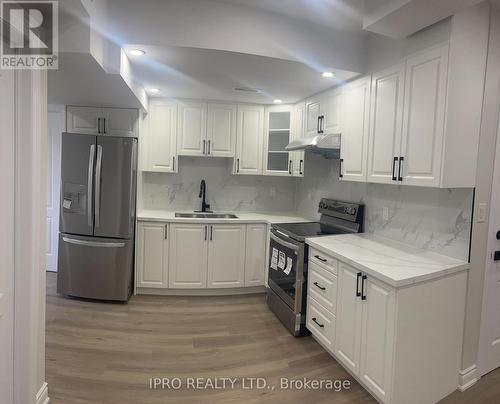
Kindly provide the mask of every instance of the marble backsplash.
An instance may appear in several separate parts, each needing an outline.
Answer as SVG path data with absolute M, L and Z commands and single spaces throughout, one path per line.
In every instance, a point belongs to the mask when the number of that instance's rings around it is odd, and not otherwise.
M 254 176 L 237 176 L 231 175 L 231 159 L 219 158 L 189 157 L 180 157 L 178 174 L 150 173 L 143 172 L 142 209 L 185 210 L 200 210 L 201 200 L 199 194 L 201 180 L 205 179 L 207 187 L 207 200 L 213 210 L 222 211 L 282 212 L 295 212 L 295 194 L 296 186 L 294 178 Z
M 376 234 L 417 247 L 427 249 L 460 259 L 468 260 L 471 224 L 473 189 L 437 189 L 421 187 L 343 182 L 337 180 L 338 160 L 327 160 L 314 154 L 305 154 L 306 174 L 304 178 L 252 176 L 231 176 L 230 159 L 214 158 L 181 157 L 179 174 L 142 173 L 141 208 L 146 209 L 177 210 L 199 210 L 201 202 L 198 196 L 201 178 L 207 182 L 207 200 L 215 211 L 294 212 L 308 219 L 316 220 L 320 217 L 317 211 L 319 200 L 323 197 L 365 203 L 365 232 Z M 384 218 L 384 207 L 388 212 L 388 220 Z
M 468 260 L 472 211 L 473 189 L 440 189 L 391 185 L 342 182 L 338 180 L 338 161 L 326 160 L 319 156 L 306 154 L 306 177 L 297 180 L 296 207 L 300 215 L 312 219 L 318 219 L 317 205 L 320 198 L 325 197 L 365 203 L 365 227 L 364 231 L 393 239 L 417 247 L 430 250 L 460 259 Z M 384 207 L 388 209 L 388 219 L 383 218 Z

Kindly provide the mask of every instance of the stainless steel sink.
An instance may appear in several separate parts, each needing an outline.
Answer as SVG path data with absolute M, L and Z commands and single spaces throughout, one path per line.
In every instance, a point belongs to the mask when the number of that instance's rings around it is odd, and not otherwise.
M 177 212 L 176 214 L 175 212 L 175 217 L 182 218 L 211 218 L 230 219 L 234 219 L 238 218 L 237 216 L 233 214 L 221 213 L 211 213 L 207 212 L 203 213 L 202 212 L 198 213 L 197 212 L 193 213 L 181 213 Z

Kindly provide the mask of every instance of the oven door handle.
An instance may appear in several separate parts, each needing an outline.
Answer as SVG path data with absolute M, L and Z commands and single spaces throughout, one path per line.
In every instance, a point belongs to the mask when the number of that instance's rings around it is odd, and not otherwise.
M 282 245 L 295 251 L 297 251 L 299 250 L 299 246 L 296 245 L 285 241 L 280 238 L 277 236 L 272 232 L 270 234 L 270 238 L 276 242 Z

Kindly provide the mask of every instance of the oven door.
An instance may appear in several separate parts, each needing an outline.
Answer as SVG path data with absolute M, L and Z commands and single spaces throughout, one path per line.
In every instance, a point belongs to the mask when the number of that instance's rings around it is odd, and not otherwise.
M 270 244 L 268 268 L 268 283 L 270 288 L 296 313 L 300 313 L 302 304 L 302 285 L 304 278 L 303 274 L 304 264 L 304 243 L 297 242 L 283 235 L 279 234 L 276 230 L 272 229 L 270 235 Z

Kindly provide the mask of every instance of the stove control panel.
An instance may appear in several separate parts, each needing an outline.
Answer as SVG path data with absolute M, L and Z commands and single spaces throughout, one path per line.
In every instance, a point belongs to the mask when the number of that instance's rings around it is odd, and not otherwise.
M 323 198 L 319 204 L 319 213 L 329 216 L 335 217 L 354 222 L 359 222 L 362 217 L 364 205 L 350 202 L 339 201 L 331 199 Z

